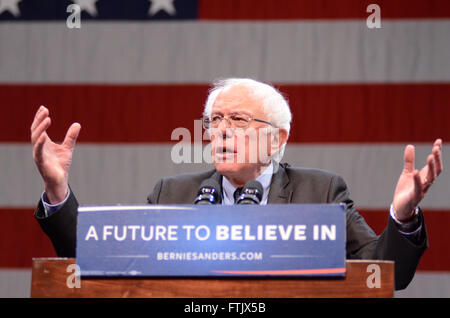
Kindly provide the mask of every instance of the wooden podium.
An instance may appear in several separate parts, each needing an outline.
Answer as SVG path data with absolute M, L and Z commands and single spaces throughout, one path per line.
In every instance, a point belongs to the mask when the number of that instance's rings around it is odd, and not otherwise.
M 44 297 L 61 298 L 71 297 L 82 298 L 120 298 L 124 297 L 137 298 L 310 298 L 334 298 L 393 297 L 394 289 L 394 261 L 349 260 L 346 263 L 346 278 L 260 278 L 256 277 L 248 278 L 176 278 L 172 277 L 158 278 L 82 278 L 77 281 L 74 274 L 75 258 L 35 258 L 32 265 L 32 276 L 31 297 L 40 298 Z

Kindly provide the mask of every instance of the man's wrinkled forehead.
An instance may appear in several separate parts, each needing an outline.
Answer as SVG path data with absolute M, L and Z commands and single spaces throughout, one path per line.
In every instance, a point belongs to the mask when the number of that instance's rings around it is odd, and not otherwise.
M 260 99 L 256 98 L 251 89 L 252 88 L 247 87 L 244 85 L 238 85 L 222 90 L 218 95 L 213 105 L 212 109 L 212 113 L 215 113 L 227 111 L 243 111 L 253 113 L 262 111 L 262 104 Z

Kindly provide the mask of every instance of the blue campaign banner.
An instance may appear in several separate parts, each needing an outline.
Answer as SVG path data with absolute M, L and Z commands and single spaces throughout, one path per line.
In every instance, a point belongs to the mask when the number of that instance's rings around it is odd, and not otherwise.
M 76 258 L 82 276 L 257 276 L 345 276 L 345 253 L 346 235 L 345 208 L 341 205 L 328 205 L 322 204 L 292 205 L 235 205 L 231 206 L 219 205 L 157 205 L 135 206 L 85 206 L 79 208 L 78 218 Z

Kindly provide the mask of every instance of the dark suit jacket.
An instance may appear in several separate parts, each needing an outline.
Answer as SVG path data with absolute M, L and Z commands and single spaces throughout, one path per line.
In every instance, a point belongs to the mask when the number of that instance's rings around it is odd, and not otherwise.
M 394 221 L 388 216 L 387 225 L 382 235 L 377 236 L 354 207 L 354 203 L 349 197 L 347 186 L 341 177 L 326 171 L 316 169 L 294 168 L 286 164 L 275 164 L 268 200 L 268 204 L 309 203 L 346 203 L 346 225 L 347 229 L 346 258 L 351 259 L 362 259 L 395 260 L 395 283 L 396 289 L 404 289 L 412 279 L 421 256 L 428 245 L 425 223 L 421 214 L 422 229 L 419 242 L 414 242 L 408 239 L 400 233 Z M 69 198 L 63 206 L 55 213 L 45 218 L 43 204 L 39 202 L 35 215 L 43 230 L 50 238 L 58 255 L 68 257 L 75 257 L 77 212 L 78 204 L 72 190 Z M 221 184 L 222 176 L 214 169 L 201 173 L 185 174 L 172 177 L 167 177 L 158 181 L 148 199 L 149 204 L 192 204 L 202 181 L 209 178 L 214 178 Z

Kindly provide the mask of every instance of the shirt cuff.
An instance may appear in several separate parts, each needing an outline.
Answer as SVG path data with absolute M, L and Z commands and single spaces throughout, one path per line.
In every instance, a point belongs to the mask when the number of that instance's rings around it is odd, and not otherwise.
M 45 192 L 43 192 L 41 196 L 41 200 L 43 204 L 45 217 L 47 217 L 51 215 L 57 211 L 63 205 L 64 205 L 68 198 L 70 194 L 70 189 L 69 187 L 68 192 L 66 197 L 62 202 L 55 204 L 50 204 L 47 196 Z
M 420 209 L 417 207 L 415 210 L 415 216 L 412 221 L 406 222 L 402 222 L 397 219 L 395 215 L 394 209 L 392 204 L 391 203 L 390 210 L 390 215 L 396 224 L 399 230 L 399 232 L 407 237 L 412 238 L 416 238 L 420 232 L 422 228 L 422 224 L 419 217 Z

